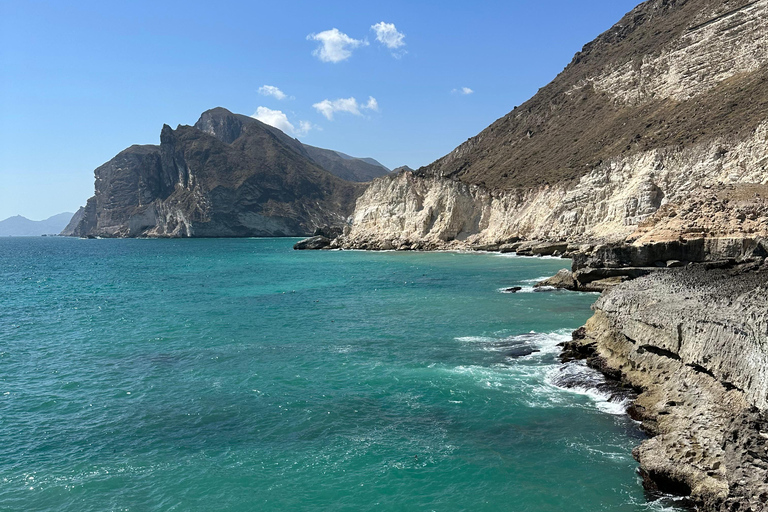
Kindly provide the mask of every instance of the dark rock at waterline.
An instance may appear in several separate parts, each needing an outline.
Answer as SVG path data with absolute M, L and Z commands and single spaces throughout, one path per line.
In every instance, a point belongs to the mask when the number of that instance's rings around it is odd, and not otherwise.
M 577 284 L 572 272 L 567 269 L 562 269 L 554 276 L 540 282 L 534 285 L 534 288 L 539 289 L 543 287 L 551 287 L 570 290 L 574 290 L 577 289 Z
M 522 287 L 518 286 L 513 287 L 506 288 L 502 291 L 505 293 L 517 293 L 517 292 L 522 290 Z
M 498 244 L 482 244 L 480 245 L 475 245 L 470 248 L 474 251 L 480 251 L 495 252 L 500 250 L 500 245 Z
M 549 256 L 560 255 L 568 249 L 568 243 L 562 242 L 564 243 L 543 243 L 535 246 L 531 248 L 531 254 L 539 256 Z
M 510 242 L 503 244 L 499 246 L 499 252 L 503 254 L 510 253 L 515 253 L 522 244 L 523 246 L 523 242 L 519 241 Z
M 513 348 L 506 354 L 506 357 L 513 359 L 524 357 L 541 351 L 528 345 L 521 345 Z
M 307 239 L 298 242 L 293 246 L 294 250 L 316 250 L 327 249 L 331 244 L 331 240 L 324 236 L 314 236 Z
M 573 254 L 572 270 L 576 271 L 587 268 L 656 267 L 675 267 L 684 266 L 688 263 L 713 263 L 730 260 L 739 261 L 751 260 L 768 256 L 768 240 L 757 238 L 705 238 L 652 243 L 637 245 L 623 243 L 599 246 L 592 251 Z

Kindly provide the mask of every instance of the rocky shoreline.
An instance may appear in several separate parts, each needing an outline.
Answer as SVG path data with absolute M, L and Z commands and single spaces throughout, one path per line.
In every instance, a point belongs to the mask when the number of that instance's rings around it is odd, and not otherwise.
M 296 248 L 429 251 L 442 250 L 492 251 L 572 258 L 573 266 L 537 286 L 602 293 L 586 326 L 564 348 L 563 359 L 579 358 L 639 394 L 629 411 L 651 437 L 634 450 L 647 488 L 689 496 L 696 510 L 739 512 L 768 510 L 768 263 L 768 101 L 765 96 L 768 1 L 651 0 L 639 5 L 616 25 L 583 48 L 557 78 L 531 98 L 440 159 L 416 171 L 393 173 L 373 181 L 358 199 L 341 236 L 314 239 Z
M 565 270 L 537 285 L 575 290 L 604 292 L 593 307 L 594 315 L 563 347 L 562 361 L 581 359 L 625 388 L 638 394 L 627 411 L 650 437 L 633 451 L 647 491 L 685 496 L 693 510 L 739 512 L 768 510 L 768 307 L 768 242 L 761 238 L 704 238 L 645 244 L 613 244 L 594 247 L 572 254 L 572 271 Z
M 768 266 L 761 261 L 757 266 L 736 265 L 730 268 L 710 269 L 700 265 L 649 275 L 618 286 L 602 296 L 593 307 L 595 314 L 564 348 L 563 359 L 584 358 L 589 365 L 637 390 L 640 394 L 628 411 L 651 437 L 634 450 L 647 488 L 688 496 L 701 511 L 758 511 L 768 509 L 768 416 L 765 411 L 768 392 L 768 311 L 765 306 L 768 295 Z
M 603 292 L 593 307 L 594 315 L 563 347 L 562 362 L 581 360 L 616 381 L 618 388 L 635 397 L 627 411 L 650 437 L 633 451 L 647 491 L 686 496 L 694 510 L 739 512 L 768 510 L 768 307 L 768 239 L 731 237 L 727 238 L 705 238 L 641 244 L 622 243 L 597 245 L 538 241 L 507 241 L 499 244 L 464 247 L 464 249 L 509 252 L 527 256 L 536 255 L 564 256 L 572 259 L 572 267 L 535 286 Z M 303 248 L 346 249 L 343 236 L 318 242 L 317 237 L 302 244 Z M 418 250 L 412 244 L 398 250 Z

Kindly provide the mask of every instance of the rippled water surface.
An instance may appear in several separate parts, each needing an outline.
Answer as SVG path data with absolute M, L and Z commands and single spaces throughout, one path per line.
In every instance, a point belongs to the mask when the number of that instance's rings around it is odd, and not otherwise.
M 565 260 L 516 258 L 490 254 L 322 252 L 294 252 L 288 239 L 198 240 L 87 240 L 52 238 L 0 239 L 0 510 L 57 510 L 66 511 L 243 510 L 634 511 L 662 509 L 659 503 L 646 504 L 630 451 L 642 438 L 618 406 L 590 393 L 555 388 L 557 344 L 589 317 L 594 295 L 563 292 L 531 293 L 531 283 L 570 264 Z M 498 289 L 522 285 L 522 293 L 506 294 Z

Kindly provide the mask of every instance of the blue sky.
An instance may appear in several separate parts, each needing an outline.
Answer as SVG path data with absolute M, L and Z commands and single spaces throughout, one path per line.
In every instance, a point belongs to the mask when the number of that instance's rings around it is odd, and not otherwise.
M 245 115 L 256 115 L 287 128 L 286 119 L 302 142 L 359 156 L 372 156 L 391 168 L 406 164 L 415 168 L 439 158 L 524 101 L 557 75 L 583 45 L 611 26 L 636 4 L 636 0 L 460 2 L 455 1 L 321 2 L 70 1 L 62 2 L 0 0 L 0 219 L 19 214 L 38 220 L 63 211 L 75 211 L 93 192 L 93 170 L 130 144 L 158 144 L 161 125 L 194 124 L 201 112 L 219 105 Z

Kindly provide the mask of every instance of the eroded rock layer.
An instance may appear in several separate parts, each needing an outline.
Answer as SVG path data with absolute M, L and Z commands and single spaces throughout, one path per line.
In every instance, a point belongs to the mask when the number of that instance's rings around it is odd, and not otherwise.
M 594 315 L 566 349 L 566 354 L 590 354 L 592 365 L 642 391 L 631 410 L 652 437 L 633 451 L 648 482 L 666 491 L 688 494 L 704 510 L 759 511 L 768 509 L 768 417 L 765 413 L 768 396 L 768 268 L 764 265 L 723 270 L 707 270 L 703 267 L 677 269 L 651 275 L 617 286 L 597 301 Z

